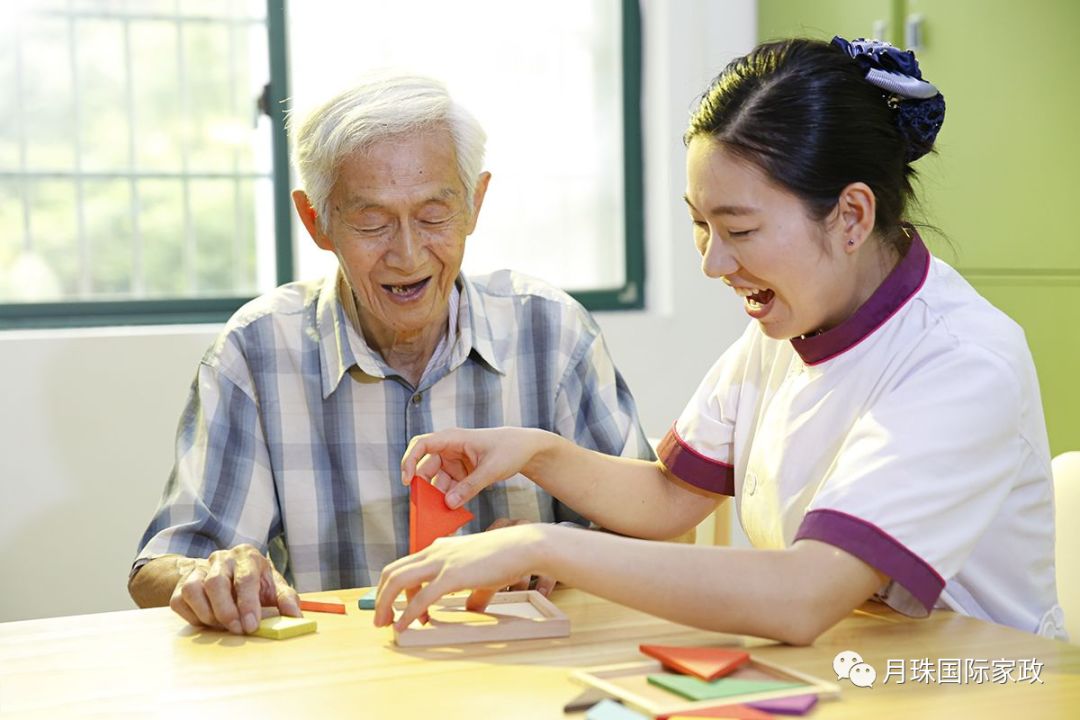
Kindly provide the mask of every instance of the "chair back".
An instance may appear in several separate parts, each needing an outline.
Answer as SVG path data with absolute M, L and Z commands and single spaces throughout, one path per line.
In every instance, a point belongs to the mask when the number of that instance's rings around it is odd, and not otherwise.
M 1080 451 L 1071 451 L 1059 455 L 1052 460 L 1055 500 L 1055 524 L 1056 538 L 1055 543 L 1056 573 L 1059 602 L 1064 611 L 1066 628 L 1072 643 L 1080 644 Z

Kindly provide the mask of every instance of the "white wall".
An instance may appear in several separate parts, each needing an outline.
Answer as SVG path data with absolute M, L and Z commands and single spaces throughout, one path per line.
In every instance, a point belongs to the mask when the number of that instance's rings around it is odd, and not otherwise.
M 131 608 L 125 589 L 127 569 L 171 467 L 173 432 L 197 362 L 218 328 L 208 326 L 16 332 L 0 334 L 0 621 Z M 730 57 L 748 51 L 755 35 L 753 0 L 646 0 L 644 4 L 646 177 L 647 311 L 599 315 L 612 353 L 635 393 L 647 433 L 663 435 L 710 364 L 745 325 L 745 316 L 731 294 L 701 275 L 681 197 L 684 185 L 682 133 L 692 101 Z

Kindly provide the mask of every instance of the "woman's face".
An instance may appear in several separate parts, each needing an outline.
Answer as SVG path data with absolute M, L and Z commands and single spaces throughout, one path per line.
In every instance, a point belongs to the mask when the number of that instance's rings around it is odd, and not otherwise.
M 745 312 L 760 323 L 765 334 L 775 339 L 787 339 L 825 330 L 844 321 L 858 306 L 849 256 L 843 250 L 844 238 L 828 219 L 821 223 L 808 216 L 801 199 L 771 182 L 758 167 L 734 155 L 713 139 L 699 136 L 692 139 L 688 147 L 686 200 L 694 226 L 694 242 L 702 257 L 702 270 L 708 277 L 721 279 L 743 299 Z

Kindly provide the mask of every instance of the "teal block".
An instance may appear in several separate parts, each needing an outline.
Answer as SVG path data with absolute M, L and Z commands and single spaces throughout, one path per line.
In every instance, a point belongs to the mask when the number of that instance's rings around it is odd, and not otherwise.
M 373 588 L 361 597 L 358 602 L 359 609 L 364 610 L 374 610 L 376 601 L 377 589 Z
M 605 699 L 590 708 L 586 714 L 586 720 L 649 720 L 649 716 L 643 715 L 611 699 Z

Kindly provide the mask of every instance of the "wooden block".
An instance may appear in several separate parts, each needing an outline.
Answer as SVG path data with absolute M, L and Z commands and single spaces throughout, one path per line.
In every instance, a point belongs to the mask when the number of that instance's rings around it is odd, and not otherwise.
M 721 699 L 689 700 L 649 682 L 649 677 L 663 671 L 663 665 L 657 660 L 619 664 L 573 671 L 570 678 L 587 686 L 596 688 L 620 700 L 623 704 L 653 716 L 673 716 L 689 711 L 697 711 L 738 704 L 743 705 L 763 700 L 810 694 L 822 698 L 839 696 L 840 688 L 834 683 L 807 674 L 794 669 L 751 656 L 750 662 L 727 677 L 714 682 L 721 683 L 737 679 L 748 682 L 744 687 L 755 691 Z M 685 681 L 704 682 L 690 676 L 668 675 Z M 761 681 L 773 681 L 767 687 Z
M 302 611 L 320 612 L 346 615 L 346 609 L 344 604 L 336 600 L 310 600 L 300 599 L 299 606 Z
M 769 713 L 788 715 L 805 715 L 817 704 L 818 696 L 811 694 L 789 697 L 746 703 L 750 706 Z
M 588 709 L 586 716 L 586 720 L 650 720 L 647 716 L 626 707 L 614 700 L 609 699 L 605 699 Z
M 593 688 L 586 690 L 565 704 L 563 708 L 563 713 L 571 713 L 580 712 L 588 709 L 606 699 L 614 699 L 608 694 Z
M 358 603 L 359 609 L 366 610 L 374 610 L 377 594 L 377 588 L 373 588 L 359 598 Z
M 565 637 L 570 634 L 570 619 L 536 590 L 495 593 L 484 613 L 474 613 L 465 609 L 467 595 L 447 596 L 429 608 L 430 620 L 426 625 L 415 622 L 403 631 L 395 631 L 394 642 L 401 647 L 439 646 L 481 642 L 499 642 L 514 640 Z M 404 603 L 400 601 L 394 605 L 397 610 L 403 609 Z
M 451 534 L 474 518 L 473 514 L 464 507 L 451 510 L 446 504 L 445 496 L 438 488 L 419 476 L 414 476 L 410 486 L 410 554 L 419 552 L 441 537 Z
M 659 716 L 656 720 L 685 720 L 703 718 L 745 720 L 774 720 L 772 715 L 748 705 L 725 705 L 716 707 L 697 710 L 686 710 L 676 714 Z
M 315 632 L 318 626 L 314 619 L 277 616 L 278 617 L 267 618 L 262 620 L 253 635 L 267 638 L 280 640 Z
M 795 683 L 767 680 L 751 680 L 731 678 L 722 678 L 710 682 L 689 676 L 664 673 L 664 674 L 649 675 L 647 679 L 649 683 L 665 689 L 691 700 L 710 700 L 767 691 L 788 689 L 802 687 L 801 683 Z
M 727 675 L 749 662 L 750 656 L 748 652 L 714 647 L 684 647 L 642 644 L 638 647 L 642 653 L 661 661 L 664 666 L 674 671 L 694 676 L 706 681 L 711 681 Z

